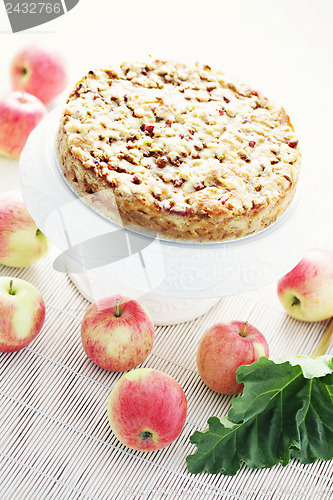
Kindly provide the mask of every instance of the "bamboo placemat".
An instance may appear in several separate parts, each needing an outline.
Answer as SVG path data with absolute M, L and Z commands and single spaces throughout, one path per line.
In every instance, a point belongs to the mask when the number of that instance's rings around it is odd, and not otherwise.
M 135 452 L 120 444 L 110 430 L 106 412 L 106 402 L 112 387 L 121 375 L 100 369 L 87 358 L 81 346 L 80 333 L 81 320 L 88 305 L 66 275 L 56 272 L 52 266 L 55 250 L 51 249 L 48 255 L 32 267 L 25 269 L 16 269 L 0 266 L 0 274 L 26 279 L 37 287 L 43 296 L 47 306 L 45 326 L 38 337 L 26 348 L 16 353 L 0 353 L 0 469 L 1 500 L 88 499 L 151 499 L 168 498 L 211 499 L 224 498 L 247 499 L 309 498 L 316 499 L 333 498 L 333 462 L 319 461 L 306 467 L 293 460 L 287 467 L 277 466 L 271 469 L 253 470 L 243 466 L 235 477 L 209 474 L 191 475 L 186 468 L 185 457 L 195 451 L 188 438 L 197 429 L 205 429 L 207 420 L 211 415 L 224 416 L 231 406 L 232 398 L 219 395 L 211 391 L 201 382 L 196 369 L 195 356 L 198 343 L 205 330 L 218 321 L 247 320 L 254 325 L 266 336 L 272 355 L 311 354 L 324 332 L 327 322 L 305 323 L 294 320 L 286 315 L 276 296 L 276 284 L 246 294 L 221 299 L 208 313 L 193 321 L 172 326 L 157 328 L 153 350 L 143 365 L 161 370 L 176 378 L 185 391 L 188 402 L 188 412 L 186 424 L 179 438 L 167 448 L 153 453 Z M 0 192 L 18 188 L 17 162 L 2 159 L 0 163 Z

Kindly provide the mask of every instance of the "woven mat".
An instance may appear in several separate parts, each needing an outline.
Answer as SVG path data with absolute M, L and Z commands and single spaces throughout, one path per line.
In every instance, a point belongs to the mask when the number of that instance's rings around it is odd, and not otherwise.
M 52 260 L 54 252 L 51 248 L 51 252 L 31 268 L 18 270 L 0 266 L 0 274 L 26 279 L 39 289 L 47 305 L 46 321 L 41 333 L 28 347 L 16 353 L 0 354 L 0 468 L 1 500 L 88 499 L 143 499 L 174 498 L 204 499 L 231 498 L 240 499 L 307 498 L 316 499 L 333 498 L 333 462 L 319 461 L 312 465 L 304 466 L 293 460 L 287 467 L 277 466 L 271 469 L 253 470 L 243 466 L 236 476 L 228 477 L 221 475 L 190 475 L 186 468 L 185 457 L 195 451 L 188 438 L 197 429 L 204 429 L 209 416 L 227 414 L 233 399 L 211 392 L 201 381 L 196 370 L 195 356 L 198 343 L 205 330 L 216 322 L 235 319 L 248 321 L 265 334 L 272 355 L 311 354 L 322 336 L 327 323 L 302 323 L 287 317 L 276 296 L 276 284 L 246 294 L 221 299 L 207 314 L 193 321 L 173 326 L 157 328 L 153 350 L 142 366 L 159 369 L 173 376 L 183 387 L 188 401 L 188 412 L 186 424 L 179 438 L 167 448 L 153 453 L 134 452 L 120 444 L 110 430 L 106 412 L 107 399 L 112 387 L 121 375 L 105 371 L 93 364 L 86 356 L 81 345 L 80 326 L 83 315 L 88 305 L 66 275 L 53 271 Z M 0 192 L 18 188 L 18 162 L 2 159 L 0 163 Z

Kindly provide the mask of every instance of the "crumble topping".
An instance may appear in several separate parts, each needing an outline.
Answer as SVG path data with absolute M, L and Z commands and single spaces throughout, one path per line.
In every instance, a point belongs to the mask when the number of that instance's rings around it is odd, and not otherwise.
M 69 151 L 84 167 L 109 184 L 124 199 L 136 199 L 148 207 L 153 205 L 158 211 L 178 215 L 198 215 L 203 218 L 228 213 L 233 216 L 274 203 L 297 183 L 300 163 L 300 152 L 293 128 L 284 110 L 244 84 L 232 81 L 221 72 L 211 70 L 210 66 L 197 64 L 192 66 L 166 61 L 155 60 L 147 63 L 124 63 L 119 66 L 89 72 L 77 85 L 69 97 L 62 119 L 61 134 L 65 134 Z

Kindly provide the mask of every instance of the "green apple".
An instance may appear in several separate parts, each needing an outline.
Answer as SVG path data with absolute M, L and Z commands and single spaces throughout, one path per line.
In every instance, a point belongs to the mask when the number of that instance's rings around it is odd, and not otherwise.
M 0 263 L 7 266 L 20 268 L 30 266 L 40 259 L 48 251 L 48 244 L 47 239 L 44 235 L 38 228 L 28 212 L 22 200 L 10 193 L 0 195 Z
M 33 285 L 26 281 L 21 279 L 1 276 L 0 279 L 0 352 L 8 352 L 17 351 L 27 346 L 38 334 L 42 328 L 45 318 L 45 303 L 40 293 Z

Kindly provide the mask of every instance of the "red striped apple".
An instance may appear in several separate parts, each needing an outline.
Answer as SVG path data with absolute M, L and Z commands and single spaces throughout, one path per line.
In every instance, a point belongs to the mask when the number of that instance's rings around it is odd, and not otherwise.
M 175 379 L 159 370 L 147 368 L 140 368 L 127 373 L 120 378 L 113 388 L 109 397 L 107 409 L 110 425 L 112 430 L 120 442 L 133 449 L 143 451 L 152 451 L 164 448 L 173 442 L 180 434 L 185 423 L 187 411 L 187 401 L 184 391 Z
M 324 320 L 333 316 L 333 251 L 324 249 L 310 249 L 296 267 L 278 281 L 277 293 L 280 300 L 287 313 L 296 319 L 311 322 Z
M 13 58 L 10 69 L 10 77 L 13 90 L 23 90 L 39 98 L 43 103 L 47 103 L 57 96 L 61 92 L 65 89 L 67 82 L 66 64 L 63 56 L 59 51 L 52 49 L 30 44 L 21 49 Z
M 17 351 L 27 346 L 38 334 L 42 328 L 45 318 L 45 306 L 43 298 L 37 289 L 30 283 L 22 279 L 6 277 L 0 277 L 0 352 L 8 352 Z
M 46 109 L 42 102 L 36 97 L 25 92 L 11 92 L 0 97 L 0 154 L 14 158 L 18 158 L 26 142 L 29 135 L 36 126 L 47 113 Z
M 48 244 L 46 238 L 37 227 L 27 210 L 23 202 L 17 197 L 9 193 L 5 193 L 0 196 L 0 264 L 12 267 L 26 267 L 30 266 L 39 260 L 48 251 Z
M 253 326 L 245 322 L 237 321 L 233 321 L 229 323 L 220 323 L 216 324 L 206 331 L 199 344 L 197 352 L 197 365 L 200 376 L 205 384 L 211 389 L 222 394 L 236 394 L 242 392 L 244 385 L 237 382 L 236 377 L 237 368 L 242 365 L 248 365 L 259 360 L 262 355 L 268 357 L 269 353 L 268 345 L 263 334 Z
M 153 323 L 146 309 L 136 301 L 126 297 L 117 295 L 100 300 L 90 305 L 84 316 L 81 327 L 81 336 L 83 348 L 90 359 L 99 366 L 110 371 L 124 371 L 132 369 L 145 360 L 152 349 L 155 331 Z

